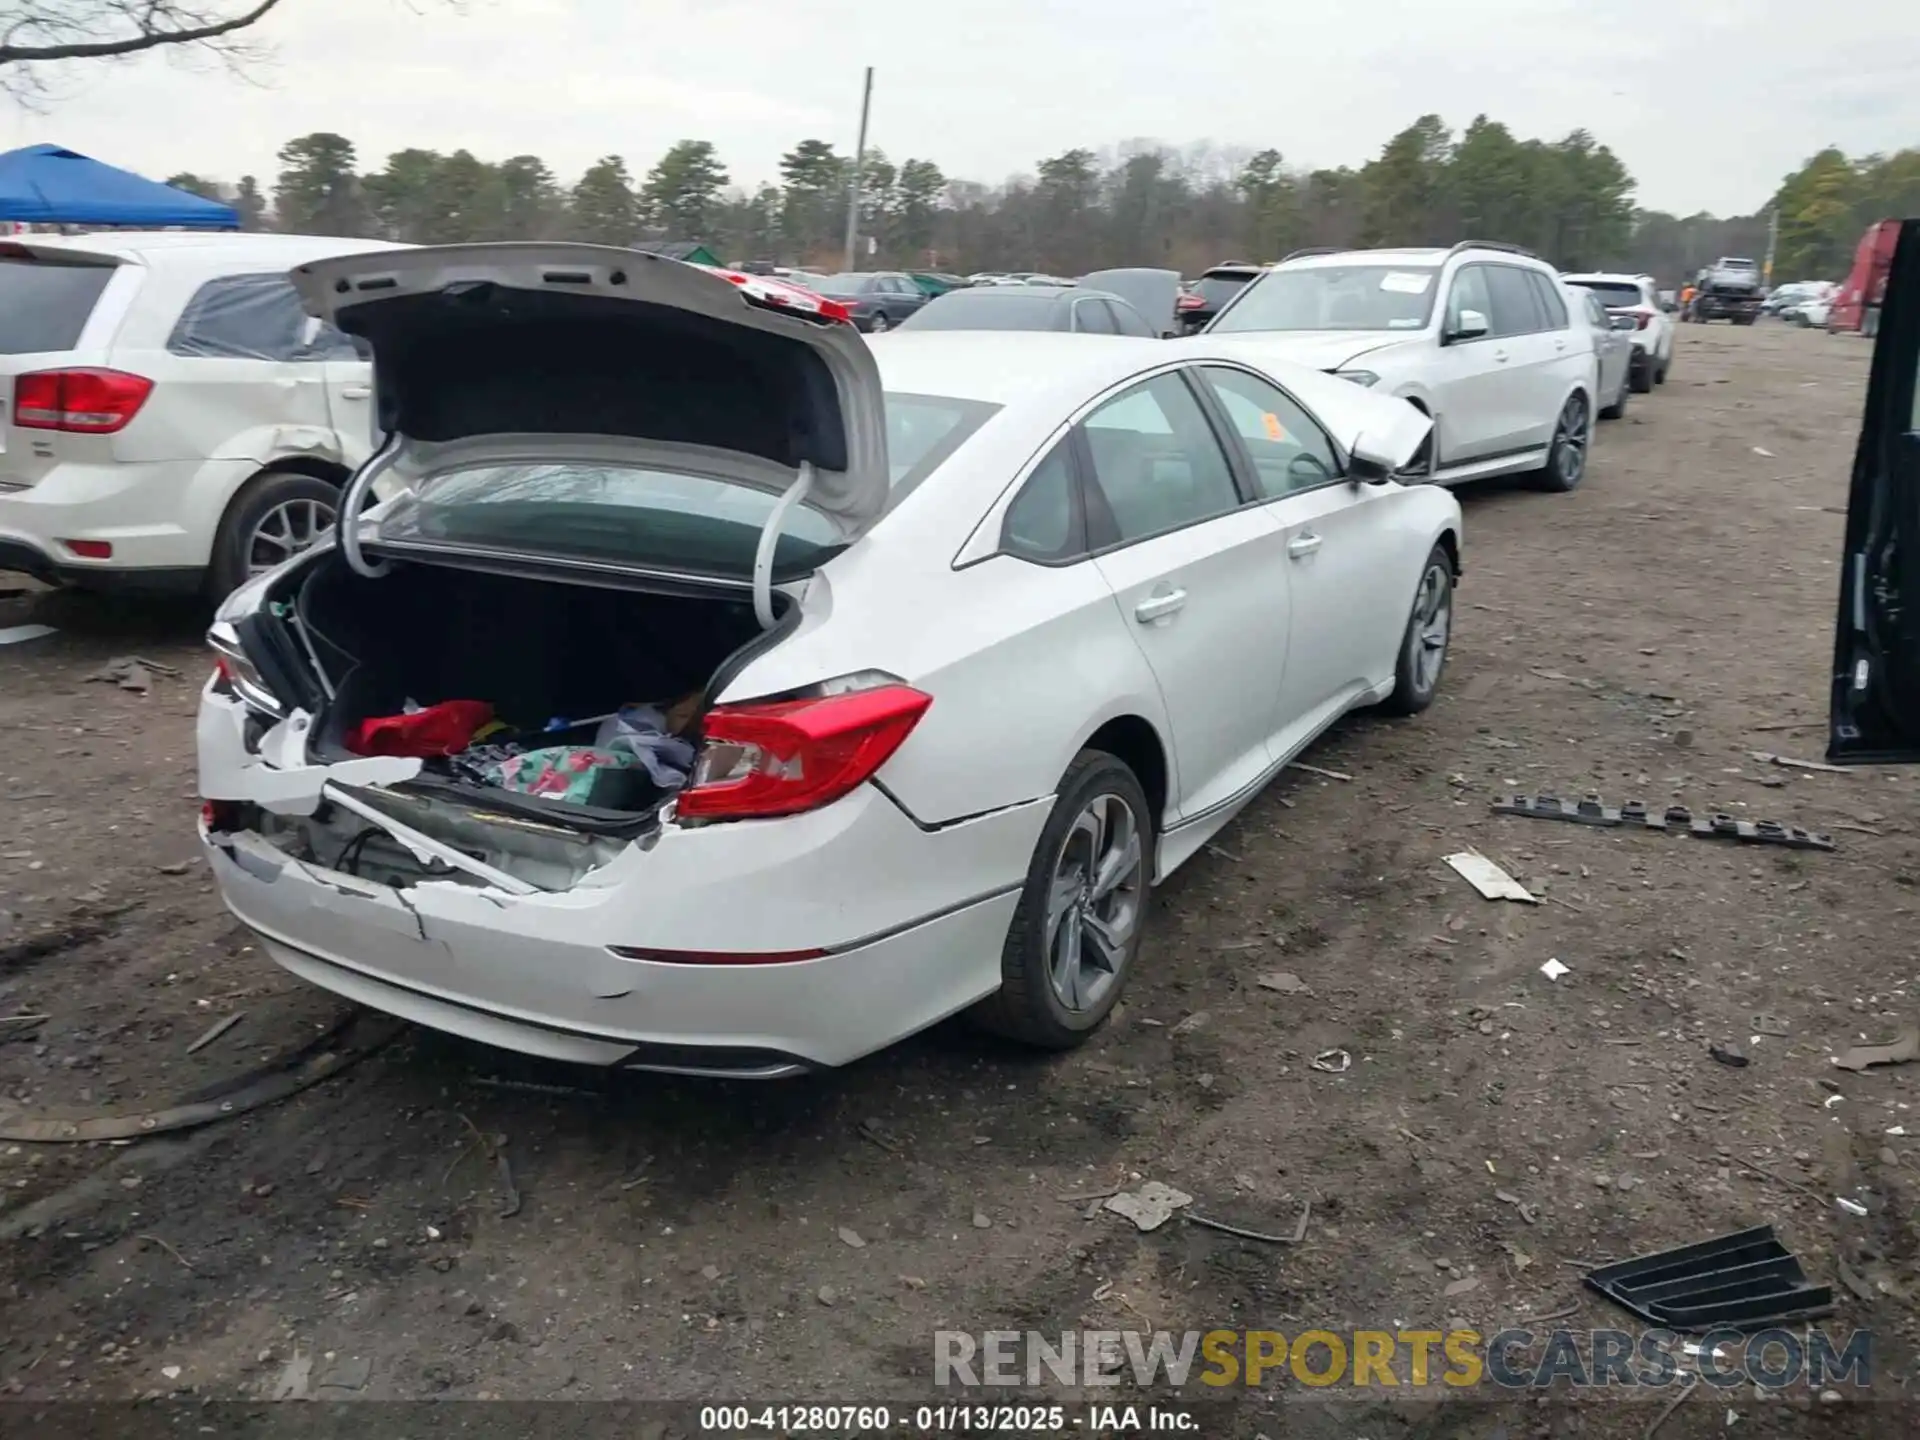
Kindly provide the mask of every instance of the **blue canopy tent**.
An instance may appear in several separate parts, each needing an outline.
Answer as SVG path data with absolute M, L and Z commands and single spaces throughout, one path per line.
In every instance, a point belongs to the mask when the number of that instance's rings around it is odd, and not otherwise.
M 233 207 L 140 177 L 54 145 L 41 144 L 0 154 L 0 221 L 151 228 L 239 229 L 239 217 Z

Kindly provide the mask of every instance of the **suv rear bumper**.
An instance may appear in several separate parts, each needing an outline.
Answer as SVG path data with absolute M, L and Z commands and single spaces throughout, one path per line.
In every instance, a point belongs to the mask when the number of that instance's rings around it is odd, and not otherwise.
M 18 569 L 47 582 L 102 588 L 179 592 L 196 588 L 210 560 L 216 531 L 231 497 L 260 467 L 254 460 L 229 460 L 55 465 L 30 486 L 0 486 L 0 568 Z M 75 557 L 62 542 L 76 540 L 102 541 L 112 546 L 111 559 Z

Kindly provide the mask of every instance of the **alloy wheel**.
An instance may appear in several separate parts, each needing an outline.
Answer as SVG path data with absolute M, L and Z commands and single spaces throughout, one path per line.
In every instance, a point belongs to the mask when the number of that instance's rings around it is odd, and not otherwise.
M 1050 985 L 1056 998 L 1069 1013 L 1096 1010 L 1126 968 L 1144 909 L 1145 859 L 1141 828 L 1133 809 L 1121 795 L 1105 793 L 1093 796 L 1068 831 L 1057 859 L 1048 896 L 1046 951 Z
M 1554 438 L 1553 459 L 1559 478 L 1566 488 L 1572 489 L 1583 477 L 1589 434 L 1586 403 L 1582 396 L 1576 395 L 1568 399 L 1563 411 Z
M 890 328 L 887 316 L 883 313 L 875 316 L 871 324 L 871 333 L 884 333 Z
M 333 507 L 314 499 L 289 499 L 263 514 L 248 539 L 245 551 L 249 576 L 261 573 L 313 546 L 335 522 L 336 513 Z
M 1443 564 L 1433 563 L 1428 566 L 1416 595 L 1408 639 L 1408 668 L 1420 696 L 1430 694 L 1437 685 L 1446 660 L 1450 636 L 1452 587 L 1450 572 Z

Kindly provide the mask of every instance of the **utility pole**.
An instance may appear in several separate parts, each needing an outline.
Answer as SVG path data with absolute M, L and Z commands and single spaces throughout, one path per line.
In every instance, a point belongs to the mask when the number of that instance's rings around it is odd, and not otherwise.
M 1779 213 L 1776 205 L 1770 212 L 1767 246 L 1763 271 L 1763 285 L 1771 290 L 1777 247 L 1779 224 Z
M 870 65 L 865 69 L 858 135 L 849 194 L 844 250 L 844 270 L 852 273 L 856 268 L 856 253 L 863 174 L 865 145 L 867 136 L 874 71 Z

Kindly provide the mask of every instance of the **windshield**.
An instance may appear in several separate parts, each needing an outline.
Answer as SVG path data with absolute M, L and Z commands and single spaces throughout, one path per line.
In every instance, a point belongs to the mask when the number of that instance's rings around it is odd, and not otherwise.
M 803 283 L 809 283 L 809 288 L 821 293 L 831 295 L 855 295 L 869 292 L 875 288 L 877 278 L 873 275 L 850 273 L 843 273 L 824 277 L 801 277 Z
M 1210 333 L 1297 331 L 1350 331 L 1417 330 L 1426 327 L 1433 308 L 1438 267 L 1372 264 L 1307 266 L 1272 270 L 1211 324 Z
M 716 478 L 598 462 L 559 462 L 477 466 L 431 476 L 399 496 L 373 520 L 369 540 L 401 544 L 475 546 L 565 559 L 654 566 L 735 578 L 750 572 L 761 529 L 778 497 Z M 892 392 L 885 397 L 892 505 L 919 485 L 1000 407 L 982 401 Z M 775 574 L 788 577 L 810 571 L 836 550 L 840 540 L 828 519 L 802 505 L 788 512 L 775 553 Z
M 0 354 L 27 354 L 71 350 L 75 345 L 116 267 L 97 264 L 71 264 L 33 260 L 0 260 Z
M 1059 304 L 1054 296 L 1012 287 L 956 291 L 943 295 L 901 323 L 902 330 L 1036 331 L 1052 329 Z
M 1592 281 L 1573 279 L 1565 281 L 1567 284 L 1592 291 L 1607 308 L 1630 308 L 1644 303 L 1641 291 L 1637 286 L 1618 282 Z

